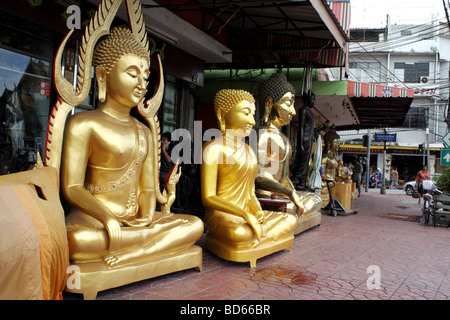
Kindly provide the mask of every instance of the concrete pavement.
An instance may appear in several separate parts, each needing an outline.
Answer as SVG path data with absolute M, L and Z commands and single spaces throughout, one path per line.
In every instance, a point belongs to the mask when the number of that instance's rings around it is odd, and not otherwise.
M 113 299 L 126 300 L 450 300 L 450 232 L 448 228 L 423 226 L 420 222 L 421 207 L 417 201 L 400 190 L 387 189 L 386 194 L 380 194 L 380 189 L 369 189 L 369 193 L 363 190 L 361 197 L 352 201 L 352 208 L 358 208 L 358 214 L 334 217 L 323 214 L 321 225 L 296 236 L 291 252 L 279 252 L 258 260 L 255 269 L 251 269 L 248 264 L 224 261 L 204 249 L 203 272 L 188 270 L 105 291 L 99 293 L 96 299 L 109 300 Z M 65 293 L 64 299 L 77 299 L 81 297 Z M 198 244 L 202 246 L 204 238 Z

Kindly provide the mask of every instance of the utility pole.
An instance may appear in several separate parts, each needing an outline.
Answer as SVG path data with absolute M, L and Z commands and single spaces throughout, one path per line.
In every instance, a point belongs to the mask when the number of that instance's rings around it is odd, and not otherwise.
M 430 160 L 428 159 L 430 159 L 430 155 L 429 140 L 429 129 L 427 125 L 426 132 L 426 149 L 427 153 L 426 160 L 426 165 L 428 169 L 429 171 L 430 169 L 429 164 Z
M 444 119 L 447 125 L 447 130 L 449 130 L 450 128 L 450 119 L 449 115 L 450 107 L 449 103 L 450 101 L 450 91 L 448 101 L 445 107 L 444 116 L 445 114 L 445 119 Z M 450 19 L 446 2 L 445 0 L 443 0 L 443 4 L 446 17 L 448 26 L 450 29 Z M 446 1 L 448 2 L 448 0 Z
M 368 129 L 367 136 L 367 156 L 366 167 L 366 171 L 365 192 L 368 192 L 370 176 L 369 177 L 370 169 L 370 158 L 371 140 L 371 129 Z
M 383 165 L 382 180 L 382 184 L 380 190 L 380 194 L 386 194 L 385 174 L 386 166 L 386 141 L 384 141 L 383 161 Z M 384 133 L 387 134 L 386 129 L 384 129 Z

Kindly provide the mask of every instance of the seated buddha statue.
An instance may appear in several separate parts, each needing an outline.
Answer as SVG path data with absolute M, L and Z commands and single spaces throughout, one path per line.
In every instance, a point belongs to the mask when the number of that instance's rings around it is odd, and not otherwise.
M 154 154 L 158 148 L 149 128 L 130 115 L 130 110 L 144 100 L 150 71 L 149 52 L 133 36 L 128 28 L 115 28 L 98 42 L 94 50 L 93 63 L 98 84 L 99 104 L 95 110 L 76 114 L 70 117 L 66 126 L 61 164 L 61 188 L 63 196 L 70 205 L 70 209 L 66 219 L 70 257 L 72 263 L 102 260 L 110 270 L 151 257 L 156 257 L 192 246 L 203 234 L 203 222 L 195 216 L 156 211 L 156 193 L 159 188 L 159 181 L 154 177 L 159 164 L 154 161 Z
M 313 192 L 301 191 L 296 191 L 295 187 L 289 177 L 289 164 L 292 153 L 292 148 L 289 139 L 281 131 L 282 127 L 290 124 L 291 119 L 295 116 L 296 112 L 294 107 L 295 97 L 295 90 L 283 74 L 276 73 L 266 80 L 261 83 L 258 88 L 258 106 L 264 107 L 263 124 L 259 131 L 258 145 L 259 167 L 256 179 L 256 192 L 259 197 L 268 197 L 274 193 L 279 198 L 286 198 L 292 201 L 292 205 L 288 205 L 289 212 L 298 215 L 298 224 L 304 224 L 305 219 L 312 214 L 317 215 L 320 223 L 320 214 L 321 198 Z M 297 228 L 295 234 L 306 229 L 304 228 Z
M 292 232 L 297 225 L 297 218 L 292 214 L 262 210 L 261 206 L 255 194 L 255 179 L 258 169 L 257 159 L 253 150 L 242 140 L 249 135 L 254 125 L 255 101 L 253 97 L 249 92 L 243 90 L 223 89 L 216 94 L 214 100 L 214 107 L 222 136 L 205 143 L 203 147 L 203 160 L 201 166 L 201 197 L 206 209 L 204 220 L 207 232 L 206 245 L 208 249 L 224 259 L 237 262 L 250 262 L 251 267 L 255 267 L 256 259 L 280 250 L 289 248 L 293 240 Z

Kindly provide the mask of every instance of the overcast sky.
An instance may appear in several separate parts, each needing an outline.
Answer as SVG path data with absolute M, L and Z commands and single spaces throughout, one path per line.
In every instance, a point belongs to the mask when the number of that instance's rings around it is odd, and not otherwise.
M 446 18 L 444 9 L 443 0 L 351 0 L 351 28 L 355 28 L 372 27 L 377 28 L 386 26 L 386 17 L 388 13 L 391 20 L 391 24 L 421 24 L 426 23 L 438 18 L 442 19 Z M 445 0 L 447 4 L 449 0 Z

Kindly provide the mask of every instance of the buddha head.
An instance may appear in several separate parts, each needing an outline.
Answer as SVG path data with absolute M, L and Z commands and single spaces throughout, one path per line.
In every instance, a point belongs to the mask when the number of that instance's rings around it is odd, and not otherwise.
M 255 98 L 248 92 L 243 90 L 229 89 L 223 89 L 216 94 L 214 100 L 214 107 L 217 118 L 218 119 L 219 127 L 223 135 L 229 132 L 231 132 L 237 136 L 245 137 L 249 135 L 255 123 L 254 117 L 255 109 Z
M 146 91 L 149 74 L 150 58 L 150 54 L 146 47 L 134 37 L 130 29 L 122 27 L 118 27 L 111 30 L 110 34 L 102 38 L 96 45 L 93 56 L 93 64 L 95 69 L 99 91 L 99 101 L 104 102 L 107 96 L 125 106 L 134 107 L 144 98 Z
M 333 153 L 337 151 L 339 147 L 340 143 L 340 137 L 336 132 L 335 126 L 333 124 L 328 130 L 324 137 L 325 152 L 331 152 Z
M 258 108 L 264 108 L 263 124 L 269 123 L 273 123 L 279 126 L 288 125 L 296 113 L 294 108 L 295 94 L 295 90 L 284 75 L 280 73 L 273 74 L 266 80 L 261 83 L 258 88 Z

